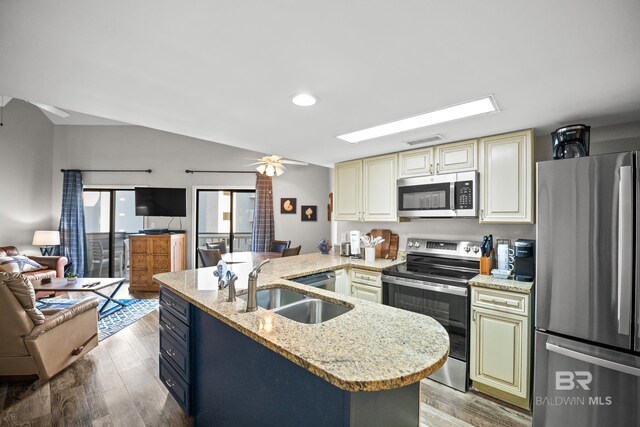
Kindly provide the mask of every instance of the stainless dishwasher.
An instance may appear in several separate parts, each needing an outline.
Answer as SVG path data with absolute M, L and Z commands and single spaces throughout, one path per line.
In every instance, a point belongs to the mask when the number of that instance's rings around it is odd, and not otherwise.
M 335 272 L 331 271 L 327 272 L 319 273 L 314 274 L 291 279 L 292 281 L 303 284 L 323 289 L 330 291 L 335 292 Z

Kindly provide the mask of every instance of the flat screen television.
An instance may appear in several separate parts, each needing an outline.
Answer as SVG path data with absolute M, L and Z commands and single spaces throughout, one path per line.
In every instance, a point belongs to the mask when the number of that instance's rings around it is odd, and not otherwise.
M 155 216 L 178 217 L 186 217 L 186 188 L 165 188 L 143 187 L 135 187 L 135 200 L 136 216 Z

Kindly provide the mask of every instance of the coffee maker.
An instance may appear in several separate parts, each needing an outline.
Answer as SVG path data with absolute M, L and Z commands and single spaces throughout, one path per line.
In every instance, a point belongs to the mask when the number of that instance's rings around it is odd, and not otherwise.
M 517 239 L 514 244 L 514 258 L 515 280 L 520 281 L 533 281 L 535 274 L 535 240 L 525 239 Z
M 563 159 L 589 156 L 590 134 L 590 126 L 582 124 L 575 124 L 560 128 L 551 134 L 553 159 Z
M 360 258 L 360 242 L 361 232 L 356 230 L 352 230 L 349 234 L 350 238 L 350 247 L 351 257 L 354 258 Z

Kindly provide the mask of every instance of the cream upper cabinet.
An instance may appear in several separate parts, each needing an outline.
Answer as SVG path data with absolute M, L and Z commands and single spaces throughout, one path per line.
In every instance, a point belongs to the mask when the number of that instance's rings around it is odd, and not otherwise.
M 533 129 L 511 133 L 493 136 L 480 139 L 479 148 L 480 192 L 480 223 L 534 223 L 534 155 L 533 148 L 534 140 Z
M 388 155 L 364 159 L 363 162 L 363 220 L 368 221 L 397 221 L 397 186 L 396 182 L 397 174 L 397 154 Z
M 335 183 L 334 216 L 336 220 L 350 220 L 357 221 L 362 219 L 362 199 L 361 195 L 362 179 L 362 160 L 356 160 L 348 162 L 337 164 L 334 171 Z
M 430 147 L 431 148 L 425 148 L 403 152 L 399 153 L 399 178 L 418 176 L 432 175 L 434 171 L 433 158 L 434 149 Z
M 472 287 L 470 358 L 470 376 L 476 389 L 529 410 L 530 368 L 530 304 L 529 295 L 497 290 Z
M 397 221 L 396 197 L 397 191 L 396 183 L 397 175 L 397 154 L 393 154 L 336 164 L 335 169 L 335 178 L 334 211 L 336 220 L 365 221 Z
M 435 170 L 437 174 L 449 173 L 473 170 L 477 170 L 477 140 L 474 139 L 435 147 L 435 151 L 436 165 Z

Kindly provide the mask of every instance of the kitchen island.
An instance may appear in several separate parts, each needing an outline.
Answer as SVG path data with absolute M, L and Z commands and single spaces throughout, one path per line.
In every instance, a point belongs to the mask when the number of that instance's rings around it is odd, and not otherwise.
M 445 362 L 449 347 L 448 335 L 441 325 L 429 317 L 365 301 L 296 283 L 286 279 L 319 272 L 352 267 L 379 271 L 395 263 L 387 260 L 368 262 L 330 255 L 310 254 L 277 259 L 264 266 L 258 281 L 258 290 L 279 287 L 331 302 L 350 310 L 319 325 L 300 323 L 262 308 L 254 312 L 245 313 L 246 301 L 227 302 L 228 290 L 218 290 L 212 268 L 160 274 L 153 277 L 161 286 L 161 378 L 187 410 L 194 414 L 196 425 L 417 425 L 419 416 L 419 380 L 434 372 Z M 247 275 L 254 266 L 250 263 L 230 265 L 238 277 L 238 293 L 246 292 Z M 176 330 L 176 319 L 184 326 L 182 347 L 168 332 L 163 344 L 163 331 Z

